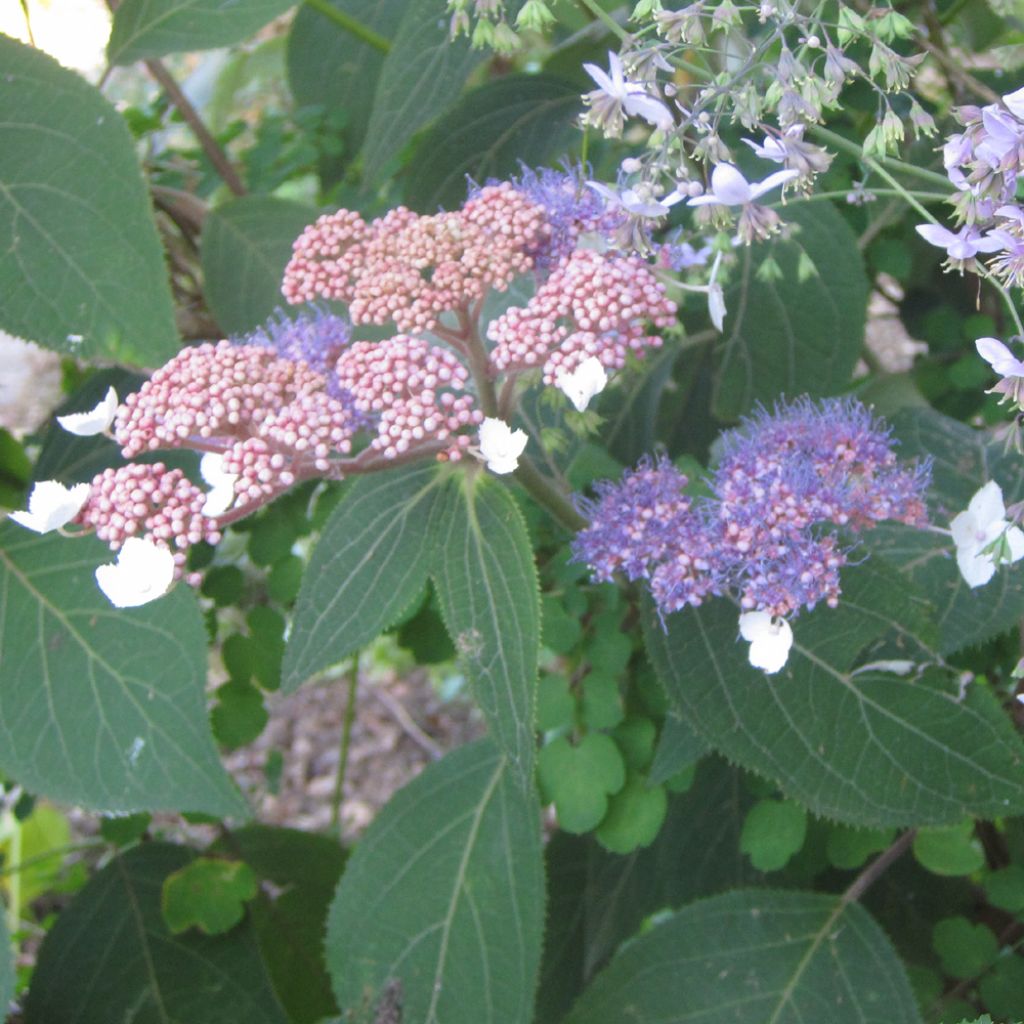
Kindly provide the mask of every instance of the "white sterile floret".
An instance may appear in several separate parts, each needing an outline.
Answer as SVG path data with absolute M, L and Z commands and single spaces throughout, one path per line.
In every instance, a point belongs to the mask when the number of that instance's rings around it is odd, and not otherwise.
M 217 453 L 206 453 L 200 461 L 200 472 L 203 478 L 211 487 L 201 511 L 202 516 L 215 517 L 227 511 L 233 504 L 236 496 L 234 486 L 238 478 L 237 474 L 228 474 L 223 471 L 224 456 Z
M 513 472 L 517 467 L 519 457 L 525 449 L 528 438 L 524 430 L 512 430 L 509 425 L 500 419 L 488 417 L 484 419 L 479 429 L 480 453 L 490 470 L 497 474 L 505 474 Z
M 140 606 L 163 596 L 173 583 L 175 566 L 173 555 L 168 549 L 147 540 L 132 537 L 126 540 L 118 554 L 116 562 L 99 566 L 94 573 L 100 588 L 115 607 L 124 608 Z
M 957 563 L 962 576 L 971 588 L 982 586 L 991 580 L 995 573 L 997 565 L 1015 562 L 1024 556 L 1024 534 L 1019 527 L 1011 525 L 1005 518 L 1006 512 L 1001 489 L 995 481 L 990 481 L 975 493 L 965 511 L 959 513 L 951 522 L 951 532 L 956 548 Z
M 735 166 L 727 163 L 718 163 L 713 170 L 711 177 L 711 189 L 703 195 L 689 199 L 688 206 L 709 205 L 745 206 L 753 202 L 769 191 L 799 176 L 799 172 L 794 169 L 782 170 L 772 173 L 760 182 L 750 183 Z
M 90 436 L 107 432 L 115 417 L 118 406 L 118 397 L 114 388 L 110 387 L 104 397 L 96 407 L 86 412 L 69 414 L 57 417 L 57 421 L 64 430 L 79 436 Z
M 607 372 L 598 358 L 591 356 L 584 360 L 571 373 L 559 372 L 556 376 L 556 386 L 569 398 L 578 412 L 584 412 L 590 401 L 606 387 L 608 380 Z
M 20 525 L 39 533 L 46 533 L 61 528 L 74 519 L 88 499 L 91 489 L 88 483 L 77 484 L 69 489 L 57 481 L 41 481 L 35 485 L 28 498 L 28 511 L 17 511 L 10 513 L 10 518 Z
M 775 674 L 785 665 L 793 642 L 793 633 L 788 621 L 765 611 L 754 611 L 741 614 L 739 618 L 739 628 L 742 638 L 750 643 L 749 660 L 753 667 L 761 669 L 768 674 Z

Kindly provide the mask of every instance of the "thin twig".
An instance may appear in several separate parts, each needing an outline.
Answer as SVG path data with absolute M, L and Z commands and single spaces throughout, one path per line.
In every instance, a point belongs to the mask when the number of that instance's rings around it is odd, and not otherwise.
M 882 853 L 871 862 L 854 880 L 843 894 L 841 900 L 843 906 L 859 900 L 887 869 L 910 848 L 916 835 L 916 829 L 909 829 L 901 835 Z
M 398 723 L 406 734 L 435 760 L 440 759 L 444 752 L 438 744 L 425 732 L 417 724 L 402 704 L 381 686 L 376 686 L 371 691 L 375 699 L 379 701 Z
M 338 8 L 333 6 L 328 0 L 306 0 L 306 5 L 341 28 L 385 55 L 391 50 L 391 42 Z
M 359 662 L 359 652 L 353 655 L 347 690 L 347 696 L 340 743 L 339 759 L 331 805 L 331 831 L 337 831 L 340 819 L 340 809 L 344 791 L 344 786 L 349 758 L 352 731 L 355 715 Z
M 246 195 L 247 191 L 240 177 L 223 149 L 210 132 L 194 107 L 161 61 L 155 58 L 144 61 L 147 69 L 163 90 L 191 129 L 202 149 L 222 179 L 233 194 L 240 197 Z

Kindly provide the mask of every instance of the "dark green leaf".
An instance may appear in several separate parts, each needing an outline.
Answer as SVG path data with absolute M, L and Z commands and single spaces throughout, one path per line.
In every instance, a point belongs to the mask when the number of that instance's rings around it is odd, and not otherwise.
M 342 872 L 345 856 L 339 844 L 328 837 L 286 828 L 254 825 L 235 831 L 216 847 L 219 851 L 243 858 L 261 880 L 273 884 L 249 906 L 249 914 L 275 989 L 294 1024 L 314 1024 L 336 1010 L 324 961 L 324 929 L 328 907 Z
M 718 377 L 714 400 L 716 416 L 726 421 L 735 419 L 758 401 L 769 403 L 782 394 L 830 395 L 846 386 L 863 344 L 868 293 L 868 283 L 854 234 L 840 214 L 827 202 L 793 204 L 783 211 L 784 220 L 800 228 L 789 238 L 778 236 L 768 243 L 741 249 L 732 284 L 726 291 L 727 314 L 724 334 L 720 343 Z M 783 271 L 778 280 L 762 281 L 756 276 L 760 263 L 773 258 Z M 801 267 L 813 267 L 815 272 L 808 277 L 801 273 Z
M 199 857 L 167 876 L 162 885 L 161 907 L 165 923 L 175 936 L 193 927 L 208 935 L 218 935 L 227 932 L 241 921 L 245 912 L 245 904 L 257 895 L 257 881 L 252 869 L 245 863 L 217 858 Z
M 1021 995 L 1024 990 L 1024 960 L 1018 955 L 1010 955 L 1000 959 L 989 973 L 981 979 L 979 987 L 984 1005 L 995 1015 L 997 1020 L 1020 1021 L 1023 1009 Z
M 952 916 L 938 922 L 933 931 L 933 945 L 941 960 L 945 972 L 954 978 L 972 978 L 979 974 L 993 962 L 999 951 L 999 943 L 993 931 L 982 924 L 973 924 L 964 916 Z
M 0 36 L 0 190 L 0 327 L 11 333 L 86 359 L 97 357 L 154 366 L 174 355 L 179 346 L 163 254 L 131 137 L 120 115 L 91 85 L 44 54 Z
M 205 295 L 211 311 L 224 333 L 239 334 L 253 329 L 265 321 L 274 310 L 285 305 L 280 292 L 284 271 L 292 252 L 292 244 L 305 227 L 316 219 L 316 210 L 299 203 L 270 196 L 246 196 L 226 203 L 211 210 L 205 219 L 200 245 Z
M 431 524 L 431 572 L 445 623 L 493 736 L 524 780 L 531 776 L 535 744 L 534 725 L 540 623 L 539 588 L 530 542 L 520 511 L 505 487 L 482 473 L 457 477 L 437 507 Z
M 927 629 L 908 594 L 870 563 L 844 571 L 842 601 L 836 610 L 820 607 L 796 620 L 794 646 L 785 670 L 769 677 L 748 665 L 746 644 L 737 640 L 737 609 L 723 599 L 669 617 L 667 634 L 650 613 L 646 631 L 649 653 L 666 689 L 692 727 L 726 756 L 777 781 L 786 793 L 820 815 L 859 825 L 947 824 L 973 813 L 980 816 L 1018 813 L 1024 806 L 1024 748 L 997 702 L 984 688 L 972 687 L 962 701 L 940 673 L 931 672 L 918 679 L 852 669 L 859 652 L 874 638 L 895 628 L 913 650 Z
M 986 640 L 1015 626 L 1024 614 L 1024 585 L 1017 567 L 1001 568 L 989 583 L 979 588 L 969 588 L 957 570 L 952 539 L 935 533 L 894 526 L 872 531 L 866 538 L 873 550 L 904 570 L 908 578 L 935 603 L 939 628 L 939 650 L 945 654 Z M 933 457 L 932 513 L 935 524 L 946 528 L 953 517 L 966 508 L 972 495 L 990 479 L 1001 485 L 1006 506 L 1024 498 L 1024 464 L 1015 452 L 1008 452 L 1002 442 L 931 410 L 909 410 L 894 419 L 894 430 L 901 441 L 900 456 Z
M 247 681 L 234 678 L 216 690 L 217 701 L 210 713 L 211 725 L 218 743 L 231 751 L 256 739 L 264 729 L 269 717 L 264 705 L 262 693 Z
M 841 825 L 833 825 L 829 832 L 826 848 L 826 855 L 831 865 L 844 870 L 858 869 L 872 854 L 880 852 L 887 848 L 895 838 L 895 829 L 873 829 L 857 828 Z
M 294 0 L 245 0 L 244 4 L 233 0 L 125 0 L 116 7 L 107 53 L 111 63 L 125 65 L 143 58 L 163 56 L 167 54 L 223 47 L 242 41 L 294 5 Z
M 666 715 L 655 753 L 654 761 L 651 767 L 650 779 L 653 784 L 663 783 L 694 763 L 708 751 L 708 743 L 695 732 L 678 711 L 672 708 Z
M 303 4 L 297 12 L 289 35 L 286 60 L 289 86 L 297 104 L 301 106 L 320 106 L 327 110 L 345 112 L 343 136 L 347 153 L 351 157 L 363 144 L 373 105 L 373 100 L 385 54 L 346 31 L 309 5 Z M 393 38 L 407 5 L 407 0 L 329 0 L 332 6 L 388 40 Z
M 859 904 L 843 904 L 838 897 L 798 892 L 737 891 L 691 904 L 628 945 L 593 982 L 564 1024 L 681 1024 L 685 1021 L 728 1019 L 735 1024 L 794 1024 L 814 1020 L 828 1020 L 829 1024 L 917 1024 L 920 1018 L 905 973 L 886 936 Z
M 13 953 L 6 927 L 6 914 L 0 912 L 0 1012 L 4 1012 L 9 1002 L 13 998 L 15 985 Z
M 394 797 L 378 815 L 351 857 L 329 915 L 326 957 L 340 1006 L 356 1008 L 374 1004 L 389 981 L 396 979 L 403 989 L 404 1019 L 426 1024 L 530 1024 L 542 938 L 544 882 L 538 804 L 492 743 L 485 741 L 458 749 L 430 767 Z
M 466 39 L 450 40 L 448 19 L 437 9 L 436 0 L 407 0 L 390 49 L 381 66 L 362 154 L 365 180 L 374 188 L 389 163 L 402 149 L 415 133 L 444 111 L 457 97 L 470 73 L 483 58 L 482 52 L 471 50 Z
M 421 139 L 412 158 L 405 190 L 406 203 L 422 213 L 434 213 L 439 208 L 454 209 L 466 198 L 467 176 L 480 183 L 492 177 L 503 178 L 518 171 L 521 163 L 536 168 L 564 154 L 578 133 L 576 120 L 581 104 L 579 87 L 548 75 L 510 74 L 494 80 L 464 95 Z
M 205 713 L 206 637 L 196 600 L 184 584 L 156 603 L 129 610 L 115 610 L 95 585 L 94 567 L 112 558 L 109 549 L 93 537 L 70 540 L 53 535 L 40 537 L 9 523 L 0 528 L 0 728 L 0 768 L 31 789 L 62 801 L 107 811 L 196 809 L 220 815 L 245 815 L 248 808 L 219 763 Z
M 649 786 L 646 778 L 637 772 L 630 771 L 627 775 L 625 785 L 608 800 L 608 812 L 595 831 L 595 836 L 602 846 L 615 854 L 628 854 L 637 849 L 649 846 L 657 836 L 667 814 L 667 793 L 662 786 Z
M 749 856 L 753 865 L 759 870 L 767 872 L 781 869 L 803 846 L 807 830 L 807 812 L 795 802 L 767 799 L 760 801 L 751 808 L 746 815 L 740 840 L 740 849 Z
M 590 831 L 603 819 L 608 808 L 608 796 L 621 789 L 626 779 L 624 760 L 615 743 L 606 735 L 591 732 L 574 745 L 565 737 L 559 737 L 543 748 L 538 759 L 538 775 L 546 799 L 554 801 L 560 827 L 568 832 L 579 833 Z
M 1012 913 L 1024 910 L 1024 865 L 1012 864 L 990 874 L 982 881 L 988 901 L 994 906 Z
M 980 841 L 976 836 L 973 822 L 969 818 L 955 825 L 939 828 L 921 828 L 916 835 L 913 846 L 914 856 L 921 865 L 936 874 L 949 876 L 968 875 L 982 868 L 985 863 L 985 853 Z
M 271 987 L 251 926 L 246 922 L 224 935 L 209 937 L 194 932 L 173 936 L 164 922 L 160 905 L 162 884 L 170 874 L 190 864 L 194 855 L 184 848 L 162 843 L 145 843 L 116 858 L 95 876 L 60 915 L 42 943 L 25 1008 L 25 1024 L 111 1024 L 115 1021 L 187 1022 L 191 1024 L 224 1024 L 228 1021 L 244 1021 L 248 1024 L 286 1024 L 287 1019 Z
M 433 465 L 421 465 L 360 478 L 348 491 L 325 525 L 300 589 L 283 669 L 285 691 L 291 691 L 315 673 L 340 661 L 369 642 L 394 623 L 420 595 L 427 579 L 428 520 L 441 483 Z

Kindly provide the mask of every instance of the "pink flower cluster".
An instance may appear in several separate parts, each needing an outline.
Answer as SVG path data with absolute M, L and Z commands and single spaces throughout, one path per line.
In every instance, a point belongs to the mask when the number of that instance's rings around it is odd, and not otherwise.
M 490 324 L 487 335 L 495 344 L 490 360 L 496 371 L 519 370 L 542 366 L 544 383 L 555 384 L 561 373 L 570 373 L 587 358 L 596 357 L 606 369 L 620 369 L 630 351 L 641 354 L 645 348 L 661 346 L 662 337 L 645 333 L 648 321 L 663 330 L 675 323 L 676 304 L 665 295 L 665 288 L 645 262 L 637 257 L 610 256 L 590 250 L 575 250 L 552 273 L 525 307 L 513 307 Z
M 474 396 L 467 392 L 468 370 L 452 353 L 420 338 L 399 334 L 382 342 L 355 342 L 339 358 L 335 368 L 339 385 L 350 393 L 357 410 L 378 415 L 378 432 L 370 445 L 392 459 L 420 444 L 447 440 L 461 428 L 481 422 L 483 413 L 474 408 Z M 460 435 L 453 439 L 447 453 L 448 458 L 457 460 L 460 450 L 470 443 L 470 436 Z
M 348 209 L 321 217 L 298 237 L 284 277 L 283 294 L 292 305 L 321 298 L 346 302 L 354 324 L 383 324 L 393 321 L 402 332 L 432 330 L 443 312 L 465 308 L 482 298 L 488 289 L 504 290 L 515 276 L 533 269 L 533 252 L 550 231 L 542 208 L 507 183 L 485 187 L 457 211 L 422 217 L 401 206 L 369 224 Z
M 201 514 L 207 494 L 189 481 L 180 469 L 169 469 L 162 463 L 132 464 L 115 469 L 107 468 L 92 480 L 89 498 L 74 521 L 94 529 L 97 536 L 117 551 L 130 536 L 146 539 L 169 549 L 174 556 L 177 579 L 183 575 L 187 548 L 204 540 L 214 545 L 221 538 L 215 521 Z

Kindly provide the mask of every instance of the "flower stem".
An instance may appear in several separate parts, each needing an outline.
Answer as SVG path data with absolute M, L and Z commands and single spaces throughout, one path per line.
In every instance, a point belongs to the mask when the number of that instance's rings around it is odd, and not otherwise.
M 595 0 L 577 0 L 578 5 L 583 8 L 607 28 L 623 42 L 629 41 L 629 35 L 624 28 L 617 23 Z
M 340 811 L 349 757 L 352 730 L 355 716 L 356 692 L 358 681 L 359 651 L 353 655 L 348 684 L 346 702 L 339 752 L 339 760 L 331 806 L 331 832 L 337 831 L 340 820 Z
M 541 473 L 530 459 L 524 456 L 520 458 L 514 475 L 516 479 L 532 497 L 556 519 L 574 533 L 588 525 L 587 521 L 575 508 L 569 498 Z
M 327 0 L 305 0 L 306 5 L 358 39 L 372 47 L 381 53 L 386 54 L 390 51 L 391 45 L 390 41 L 332 4 Z

